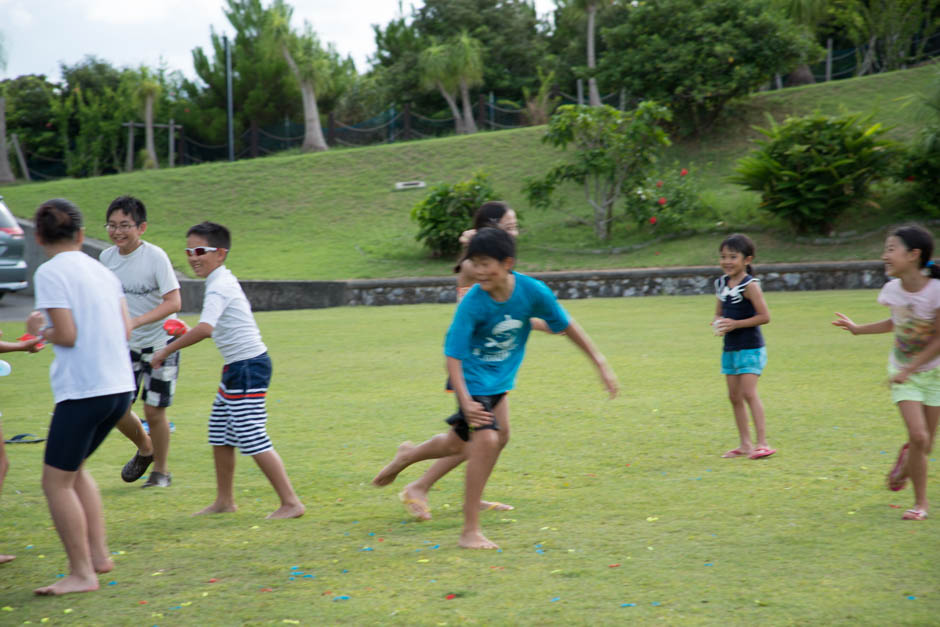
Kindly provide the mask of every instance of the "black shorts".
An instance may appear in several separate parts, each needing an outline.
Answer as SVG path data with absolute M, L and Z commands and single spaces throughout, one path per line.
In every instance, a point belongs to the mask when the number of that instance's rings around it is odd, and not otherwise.
M 471 431 L 484 429 L 490 429 L 498 431 L 499 427 L 495 417 L 492 422 L 488 425 L 477 427 L 471 427 L 465 418 L 458 403 L 458 411 L 444 421 L 452 426 L 457 435 L 464 441 L 469 441 Z M 505 392 L 494 395 L 473 395 L 472 398 L 483 406 L 488 412 L 493 413 L 494 409 L 501 401 L 506 394 Z
M 77 471 L 85 459 L 94 452 L 128 409 L 132 399 L 132 392 L 63 401 L 56 404 L 49 430 L 44 456 L 44 463 L 64 471 Z

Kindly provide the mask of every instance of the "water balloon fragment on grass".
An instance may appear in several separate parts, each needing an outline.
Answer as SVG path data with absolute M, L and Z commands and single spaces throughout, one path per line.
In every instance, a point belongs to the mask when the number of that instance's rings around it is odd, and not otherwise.
M 619 607 L 635 607 L 636 605 L 636 603 L 624 603 Z
M 341 601 L 348 600 L 351 598 L 347 595 L 341 595 L 336 597 L 335 598 L 334 596 L 333 601 Z

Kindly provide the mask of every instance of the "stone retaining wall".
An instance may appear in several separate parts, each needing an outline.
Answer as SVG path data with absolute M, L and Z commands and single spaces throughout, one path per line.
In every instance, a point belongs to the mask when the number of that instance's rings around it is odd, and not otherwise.
M 454 303 L 456 296 L 454 276 L 443 277 L 333 281 L 268 281 L 242 280 L 241 284 L 255 311 L 322 308 L 340 306 L 374 306 L 431 303 Z M 546 282 L 561 299 L 573 299 L 710 293 L 720 270 L 715 266 L 698 267 L 531 273 Z M 765 291 L 797 291 L 843 289 L 880 288 L 885 282 L 883 263 L 876 261 L 852 261 L 756 265 L 755 269 Z M 204 288 L 203 281 L 180 277 L 183 312 L 200 311 Z M 34 242 L 32 225 L 25 221 L 19 221 L 27 233 L 27 261 L 30 267 L 30 281 L 36 265 L 43 260 L 42 252 Z M 88 239 L 84 250 L 96 258 L 108 243 Z

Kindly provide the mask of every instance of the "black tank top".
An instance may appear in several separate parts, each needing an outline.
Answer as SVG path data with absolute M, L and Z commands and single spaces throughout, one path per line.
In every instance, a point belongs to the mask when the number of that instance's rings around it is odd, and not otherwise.
M 721 309 L 723 317 L 737 320 L 741 320 L 753 317 L 757 312 L 751 301 L 744 296 L 745 287 L 752 282 L 759 282 L 759 280 L 747 274 L 738 285 L 728 288 L 729 277 L 725 275 L 715 281 L 716 294 L 722 305 Z M 765 345 L 759 326 L 736 329 L 724 335 L 724 351 L 734 351 L 759 348 Z

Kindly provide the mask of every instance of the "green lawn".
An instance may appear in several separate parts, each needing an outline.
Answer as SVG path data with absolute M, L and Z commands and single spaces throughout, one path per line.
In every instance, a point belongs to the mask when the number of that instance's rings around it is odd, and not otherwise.
M 184 351 L 171 452 L 172 488 L 146 491 L 121 482 L 118 471 L 133 451 L 115 432 L 88 463 L 103 495 L 110 542 L 117 565 L 97 593 L 35 599 L 30 590 L 53 581 L 65 567 L 64 552 L 50 522 L 39 483 L 43 445 L 9 445 L 12 466 L 0 499 L 0 552 L 18 554 L 18 560 L 0 567 L 0 623 L 81 625 L 350 624 L 450 625 L 485 624 L 931 624 L 940 616 L 940 571 L 936 566 L 940 522 L 901 522 L 913 493 L 886 491 L 883 479 L 905 434 L 883 382 L 890 336 L 852 337 L 828 325 L 836 309 L 866 322 L 885 316 L 873 290 L 767 294 L 774 322 L 765 329 L 771 359 L 759 390 L 767 408 L 770 443 L 780 452 L 764 461 L 719 459 L 738 442 L 718 365 L 720 340 L 710 334 L 711 296 L 565 301 L 565 305 L 601 346 L 621 378 L 622 396 L 608 402 L 587 360 L 564 337 L 534 336 L 512 400 L 513 436 L 490 481 L 487 496 L 516 505 L 510 514 L 485 514 L 484 529 L 503 551 L 475 552 L 455 548 L 460 527 L 461 473 L 445 478 L 432 495 L 434 521 L 409 522 L 395 492 L 427 466 L 410 468 L 388 489 L 368 484 L 403 439 L 421 440 L 440 430 L 454 400 L 443 393 L 442 338 L 454 307 L 435 305 L 262 313 L 257 316 L 276 367 L 269 399 L 269 431 L 309 512 L 298 521 L 263 520 L 276 505 L 273 491 L 251 461 L 240 460 L 235 479 L 240 512 L 206 518 L 189 517 L 214 497 L 214 477 L 205 426 L 221 362 L 211 342 Z M 3 432 L 44 434 L 52 402 L 47 379 L 50 351 L 35 355 L 7 354 L 14 373 L 3 381 Z M 934 452 L 929 493 L 940 503 L 940 476 Z M 21 325 L 4 324 L 5 337 L 19 336 Z
M 557 210 L 544 211 L 528 208 L 521 187 L 526 178 L 541 175 L 563 155 L 540 142 L 545 128 L 536 127 L 363 148 L 332 150 L 324 154 L 283 156 L 79 180 L 69 180 L 4 187 L 0 191 L 15 214 L 28 218 L 41 201 L 62 195 L 76 202 L 86 213 L 89 235 L 105 239 L 104 212 L 109 202 L 120 193 L 140 196 L 149 207 L 151 223 L 146 237 L 167 250 L 176 267 L 188 271 L 182 250 L 186 228 L 207 218 L 231 226 L 235 243 L 229 266 L 242 279 L 333 279 L 448 275 L 452 260 L 430 260 L 414 238 L 417 228 L 409 216 L 411 207 L 423 197 L 424 191 L 393 192 L 396 181 L 423 180 L 429 185 L 466 179 L 479 169 L 489 173 L 496 192 L 519 210 L 523 229 L 520 239 L 521 269 L 529 271 L 712 264 L 720 233 L 657 242 L 653 233 L 617 226 L 610 241 L 601 245 L 582 219 L 588 214 L 581 190 L 573 187 L 562 194 Z M 847 215 L 838 228 L 869 234 L 855 242 L 824 246 L 795 243 L 789 234 L 771 229 L 775 225 L 757 212 L 758 196 L 725 182 L 737 159 L 753 149 L 751 124 L 765 125 L 765 111 L 781 119 L 788 113 L 859 111 L 870 112 L 900 139 L 911 136 L 918 127 L 914 108 L 900 99 L 926 89 L 938 77 L 936 65 L 909 70 L 756 95 L 732 109 L 719 127 L 703 139 L 677 143 L 666 156 L 693 171 L 705 198 L 716 207 L 727 228 L 743 228 L 756 235 L 759 262 L 872 258 L 878 255 L 885 224 L 907 215 L 895 188 L 888 185 L 877 198 L 885 210 L 864 209 Z M 646 247 L 611 252 L 640 244 Z

